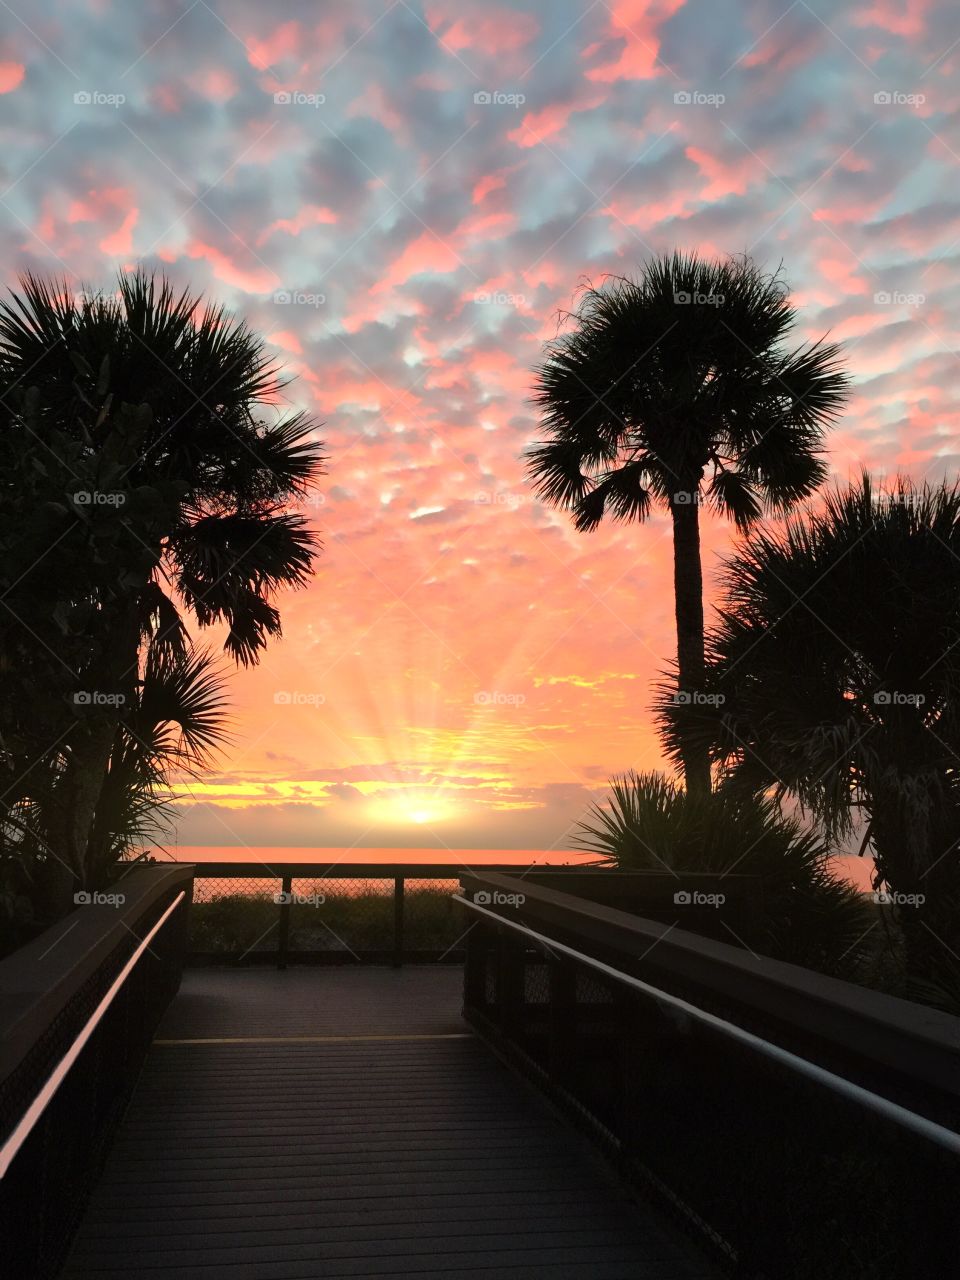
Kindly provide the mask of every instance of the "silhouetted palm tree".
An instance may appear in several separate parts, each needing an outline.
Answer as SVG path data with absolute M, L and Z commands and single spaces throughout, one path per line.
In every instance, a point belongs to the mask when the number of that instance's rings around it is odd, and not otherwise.
M 960 487 L 913 489 L 903 480 L 878 493 L 865 475 L 856 485 L 829 494 L 821 511 L 790 519 L 783 531 L 756 530 L 725 564 L 719 625 L 708 634 L 706 688 L 724 699 L 696 725 L 682 724 L 684 708 L 671 706 L 666 688 L 659 714 L 674 758 L 694 733 L 699 749 L 710 750 L 726 783 L 755 793 L 771 788 L 800 797 L 833 835 L 852 834 L 859 814 L 870 824 L 863 844 L 873 843 L 880 880 L 908 900 L 899 909 L 914 977 L 928 979 L 949 969 L 960 976 L 960 765 Z
M 113 877 L 115 865 L 134 850 L 165 835 L 170 822 L 171 784 L 200 774 L 228 739 L 224 681 L 210 653 L 190 649 L 181 656 L 161 646 L 149 646 L 131 706 L 125 708 L 114 738 L 108 769 L 99 793 L 86 852 L 85 881 L 90 888 L 100 887 Z M 75 745 L 31 759 L 6 740 L 3 777 L 15 783 L 0 798 L 0 935 L 7 934 L 11 947 L 62 913 L 62 860 L 52 843 L 58 841 L 62 783 Z
M 10 483 L 0 488 L 3 613 L 0 623 L 0 667 L 21 675 L 25 696 L 9 700 L 0 738 L 11 732 L 15 750 L 30 736 L 29 705 L 47 715 L 45 748 L 57 749 L 56 813 L 49 839 L 82 883 L 88 874 L 97 808 L 121 729 L 139 705 L 144 654 L 170 672 L 190 666 L 184 610 L 201 626 L 226 624 L 225 648 L 239 663 L 255 663 L 269 637 L 280 633 L 280 615 L 271 598 L 277 589 L 307 582 L 318 543 L 302 518 L 289 509 L 321 472 L 323 455 L 308 416 L 277 414 L 282 385 L 257 336 L 218 308 L 140 272 L 120 277 L 115 295 L 75 295 L 64 285 L 27 275 L 9 302 L 0 303 L 0 452 Z M 57 734 L 57 709 L 72 691 L 108 691 L 112 704 L 74 706 L 75 717 Z M 44 502 L 21 500 L 24 483 Z M 44 677 L 57 696 L 45 701 Z
M 527 452 L 529 472 L 542 499 L 572 513 L 578 530 L 595 529 L 606 513 L 621 521 L 645 521 L 656 504 L 669 511 L 673 525 L 678 697 L 696 705 L 703 688 L 703 596 L 698 506 L 705 502 L 746 529 L 764 510 L 782 512 L 818 487 L 826 472 L 820 457 L 824 430 L 843 404 L 847 379 L 838 364 L 839 347 L 818 342 L 790 350 L 781 346 L 797 319 L 778 276 L 763 274 L 746 258 L 714 263 L 676 253 L 645 264 L 638 280 L 611 278 L 600 288 L 587 287 L 573 316 L 574 328 L 548 344 L 547 357 L 538 370 L 535 397 L 548 438 Z M 688 790 L 703 793 L 711 788 L 707 753 L 691 739 L 680 751 Z

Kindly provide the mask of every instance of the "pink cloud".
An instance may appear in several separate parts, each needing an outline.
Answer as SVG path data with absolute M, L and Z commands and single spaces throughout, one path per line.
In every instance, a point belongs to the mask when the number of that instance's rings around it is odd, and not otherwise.
M 458 242 L 464 240 L 486 239 L 506 234 L 514 229 L 517 223 L 517 216 L 508 210 L 492 213 L 471 215 L 458 225 L 453 238 Z
M 238 85 L 234 76 L 226 68 L 216 67 L 205 68 L 192 82 L 194 88 L 204 97 L 216 103 L 224 103 L 234 96 L 238 90 Z
M 174 85 L 164 84 L 157 84 L 150 91 L 148 99 L 152 107 L 158 110 L 163 114 L 176 114 L 181 110 L 183 99 L 180 89 Z
M 56 232 L 56 226 L 52 200 L 45 196 L 41 202 L 41 215 L 34 231 L 37 238 L 45 244 L 50 244 L 54 239 Z
M 499 6 L 453 0 L 426 6 L 426 17 L 429 28 L 446 47 L 456 52 L 471 49 L 489 55 L 494 55 L 515 52 L 530 43 L 540 31 L 540 24 L 532 15 Z
M 731 194 L 744 195 L 753 181 L 764 181 L 764 175 L 770 173 L 758 158 L 746 151 L 732 160 L 726 161 L 718 154 L 691 145 L 685 148 L 685 155 L 696 164 L 701 173 L 709 182 L 699 193 L 700 199 L 706 201 L 717 200 Z
M 66 217 L 67 224 L 115 222 L 117 215 L 121 215 L 121 223 L 99 241 L 99 250 L 112 256 L 126 256 L 133 252 L 132 232 L 138 221 L 139 209 L 132 204 L 132 191 L 121 186 L 87 190 L 84 196 L 74 198 L 68 206 Z M 47 229 L 52 236 L 52 224 Z
M 874 0 L 873 4 L 867 8 L 857 11 L 852 17 L 854 25 L 862 27 L 872 26 L 881 28 L 895 35 L 906 37 L 918 36 L 924 34 L 926 27 L 926 20 L 932 5 L 932 0 Z
M 536 287 L 540 285 L 545 285 L 552 288 L 561 283 L 564 277 L 559 266 L 544 259 L 532 267 L 522 271 L 522 276 L 526 284 L 531 287 Z
M 262 244 L 276 232 L 281 231 L 293 236 L 298 236 L 306 228 L 318 225 L 331 225 L 338 221 L 336 214 L 327 207 L 304 205 L 292 218 L 275 220 L 259 235 L 256 242 L 258 246 Z
M 802 33 L 790 28 L 786 23 L 775 25 L 740 61 L 743 66 L 749 68 L 760 66 L 769 68 L 782 75 L 799 66 L 807 64 L 819 53 L 824 43 L 825 29 L 819 26 L 813 27 Z
M 660 47 L 659 28 L 684 5 L 685 0 L 618 0 L 609 8 L 610 24 L 610 38 L 624 41 L 622 50 L 614 60 L 586 72 L 588 79 L 605 83 L 621 80 L 650 79 L 664 72 L 658 61 Z M 596 45 L 592 45 L 585 54 L 594 52 Z
M 345 112 L 348 117 L 364 117 L 376 120 L 392 133 L 409 137 L 409 123 L 406 117 L 389 102 L 382 85 L 372 83 L 364 86 L 362 93 L 349 104 Z
M 625 200 L 613 200 L 597 212 L 599 215 L 611 217 L 627 226 L 649 228 L 659 223 L 676 217 L 683 218 L 690 216 L 693 211 L 690 207 L 691 197 L 681 191 L 677 191 L 659 201 L 645 202 L 629 202 Z
M 525 115 L 520 126 L 506 135 L 509 140 L 524 148 L 529 148 L 558 134 L 565 128 L 570 118 L 574 114 L 591 110 L 600 105 L 606 99 L 603 91 L 583 96 L 578 99 L 552 104 L 537 111 L 530 112 Z
M 0 62 L 0 95 L 16 90 L 23 81 L 25 73 L 25 66 L 21 63 L 10 61 Z
M 414 276 L 422 274 L 445 274 L 455 271 L 461 264 L 458 256 L 451 246 L 431 231 L 427 230 L 406 246 L 389 267 L 383 278 L 374 285 L 370 292 L 376 295 L 403 284 Z
M 240 267 L 226 254 L 218 248 L 195 239 L 187 246 L 186 253 L 189 258 L 203 260 L 208 263 L 216 279 L 249 293 L 265 293 L 277 288 L 280 283 L 279 278 L 267 267 Z
M 417 76 L 413 81 L 414 88 L 435 92 L 448 92 L 456 87 L 455 83 L 447 74 L 436 71 L 426 71 Z
M 97 221 L 106 213 L 125 209 L 129 206 L 132 194 L 128 189 L 120 187 L 107 187 L 98 189 L 89 189 L 83 197 L 78 197 L 71 201 L 68 207 L 66 220 L 70 223 Z
M 342 318 L 343 328 L 349 333 L 357 332 L 367 323 L 380 322 L 389 323 L 398 316 L 420 316 L 427 310 L 422 301 L 414 297 L 394 295 L 389 301 L 381 296 L 387 286 L 382 281 L 374 288 L 366 291 Z
M 865 294 L 873 291 L 857 273 L 865 269 L 857 260 L 855 256 L 836 241 L 827 243 L 816 263 L 817 273 L 835 286 L 846 295 L 856 295 Z
M 491 192 L 504 188 L 506 183 L 506 178 L 512 170 L 511 166 L 483 176 L 474 185 L 472 193 L 472 201 L 475 205 L 481 203 Z
M 135 207 L 131 207 L 127 212 L 119 228 L 101 240 L 99 246 L 102 252 L 115 256 L 129 256 L 133 250 L 133 242 L 132 233 L 139 216 L 139 210 Z
M 531 374 L 525 359 L 515 351 L 491 350 L 474 350 L 470 357 L 470 371 L 485 386 L 492 385 L 509 394 L 522 400 L 530 394 L 532 387 Z
M 284 23 L 268 36 L 262 39 L 252 36 L 248 37 L 245 42 L 248 59 L 251 65 L 260 71 L 275 67 L 277 62 L 299 53 L 303 46 L 303 37 L 300 25 L 295 20 Z
M 888 201 L 885 195 L 871 201 L 867 201 L 854 197 L 836 200 L 829 206 L 823 206 L 815 209 L 812 216 L 819 221 L 838 226 L 846 224 L 862 225 L 872 220 Z
M 286 350 L 298 355 L 303 355 L 303 347 L 297 335 L 291 331 L 287 330 L 281 330 L 268 335 L 266 340 Z

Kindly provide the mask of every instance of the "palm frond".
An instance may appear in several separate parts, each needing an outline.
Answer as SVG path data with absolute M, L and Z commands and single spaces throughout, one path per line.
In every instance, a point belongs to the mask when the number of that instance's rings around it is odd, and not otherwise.
M 749 875 L 760 879 L 762 907 L 755 918 L 740 924 L 749 936 L 741 941 L 771 956 L 839 975 L 854 976 L 862 959 L 856 949 L 869 928 L 868 908 L 855 888 L 835 879 L 830 870 L 830 849 L 814 831 L 804 829 L 796 818 L 786 816 L 771 797 L 760 795 L 743 795 L 727 790 L 701 796 L 691 795 L 661 774 L 628 774 L 612 779 L 610 797 L 605 805 L 594 805 L 573 842 L 576 848 L 598 854 L 617 869 Z

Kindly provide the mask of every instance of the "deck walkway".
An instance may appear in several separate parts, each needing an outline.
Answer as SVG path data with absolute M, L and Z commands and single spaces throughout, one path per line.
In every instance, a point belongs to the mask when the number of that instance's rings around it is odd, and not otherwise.
M 461 969 L 437 967 L 391 969 L 191 970 L 164 1020 L 105 1170 L 90 1204 L 63 1276 L 195 1280 L 332 1280 L 349 1277 L 470 1280 L 704 1280 L 715 1273 L 680 1236 L 652 1213 L 631 1203 L 576 1136 L 472 1034 L 459 1015 Z

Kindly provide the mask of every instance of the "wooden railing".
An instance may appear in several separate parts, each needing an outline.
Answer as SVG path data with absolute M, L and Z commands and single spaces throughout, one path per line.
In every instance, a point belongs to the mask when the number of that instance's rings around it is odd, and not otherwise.
M 0 1256 L 5 1275 L 43 1279 L 57 1275 L 91 1187 L 95 1181 L 161 1015 L 179 986 L 184 950 L 186 915 L 192 887 L 192 867 L 150 867 L 133 869 L 98 900 L 83 905 L 24 948 L 0 962 Z
M 960 1018 L 702 937 L 667 921 L 654 921 L 548 886 L 506 875 L 480 873 L 463 879 L 460 901 L 473 928 L 467 933 L 464 996 L 465 1016 L 501 1053 L 527 1074 L 604 1148 L 624 1178 L 658 1199 L 740 1276 L 770 1280 L 912 1280 L 952 1274 L 960 1251 Z

